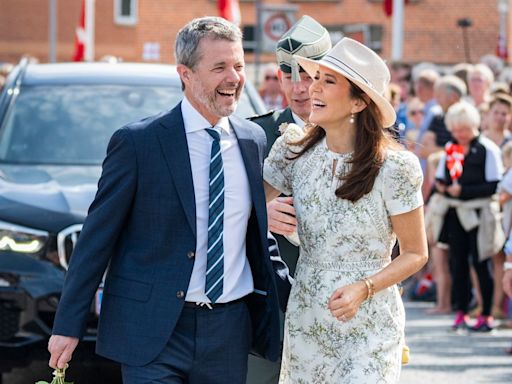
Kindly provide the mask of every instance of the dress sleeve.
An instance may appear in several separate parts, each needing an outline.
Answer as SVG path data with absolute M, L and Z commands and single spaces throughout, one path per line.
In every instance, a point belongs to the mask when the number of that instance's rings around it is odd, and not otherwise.
M 421 191 L 423 176 L 420 164 L 418 158 L 410 152 L 406 151 L 397 151 L 395 152 L 390 152 L 383 168 L 383 196 L 386 208 L 388 212 L 391 216 L 397 215 L 411 211 L 423 205 L 423 199 Z
M 263 177 L 265 181 L 273 187 L 286 195 L 290 195 L 294 192 L 292 191 L 293 171 L 293 166 L 295 161 L 289 158 L 294 157 L 294 153 L 297 153 L 300 147 L 291 144 L 301 139 L 304 135 L 302 130 L 299 126 L 289 123 L 285 131 L 274 143 L 264 163 Z

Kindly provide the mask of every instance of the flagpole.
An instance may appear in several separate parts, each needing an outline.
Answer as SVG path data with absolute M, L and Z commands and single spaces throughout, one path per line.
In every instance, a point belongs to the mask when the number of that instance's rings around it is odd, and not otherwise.
M 49 0 L 49 35 L 48 37 L 49 45 L 48 62 L 52 63 L 57 61 L 56 49 L 57 43 L 57 0 Z
M 85 61 L 94 61 L 95 53 L 95 0 L 86 0 L 85 7 L 85 30 L 86 34 L 85 55 Z
M 393 0 L 392 28 L 392 50 L 391 55 L 392 61 L 401 61 L 403 58 L 403 52 L 404 30 L 404 0 Z
M 255 68 L 254 75 L 255 83 L 259 85 L 259 78 L 261 57 L 262 47 L 263 31 L 262 20 L 262 5 L 261 0 L 255 0 L 256 16 L 256 28 L 255 33 L 256 41 L 256 45 L 254 53 L 255 61 Z

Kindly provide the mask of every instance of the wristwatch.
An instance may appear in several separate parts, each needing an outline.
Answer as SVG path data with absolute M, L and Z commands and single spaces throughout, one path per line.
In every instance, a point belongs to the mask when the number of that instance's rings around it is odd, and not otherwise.
M 505 263 L 504 261 L 503 267 L 504 271 L 512 270 L 512 262 L 508 261 L 506 261 Z

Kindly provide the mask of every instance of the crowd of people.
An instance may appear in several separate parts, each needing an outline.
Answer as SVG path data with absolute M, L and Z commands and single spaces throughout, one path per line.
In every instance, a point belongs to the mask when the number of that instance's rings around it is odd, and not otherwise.
M 509 263 L 512 256 L 504 245 L 510 234 L 512 217 L 510 177 L 512 125 L 511 68 L 505 67 L 500 58 L 486 54 L 478 64 L 462 63 L 449 67 L 423 63 L 413 66 L 397 62 L 390 66 L 392 80 L 401 90 L 401 100 L 396 105 L 397 115 L 404 118 L 397 123 L 402 144 L 420 159 L 424 173 L 423 194 L 426 204 L 426 222 L 429 245 L 430 261 L 427 266 L 417 277 L 418 285 L 427 278 L 433 282 L 430 291 L 435 293 L 435 306 L 427 311 L 428 315 L 454 313 L 452 329 L 480 332 L 490 332 L 497 326 L 512 327 L 512 305 L 505 292 L 510 296 L 512 275 Z

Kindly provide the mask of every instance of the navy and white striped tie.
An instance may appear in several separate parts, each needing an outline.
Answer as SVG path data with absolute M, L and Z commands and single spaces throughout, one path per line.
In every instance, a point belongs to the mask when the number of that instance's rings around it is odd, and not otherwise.
M 220 133 L 213 129 L 205 129 L 213 139 L 211 150 L 209 177 L 209 204 L 208 237 L 207 262 L 205 293 L 212 303 L 216 302 L 223 292 L 224 260 L 223 233 L 224 203 L 224 181 L 223 164 L 220 147 Z

